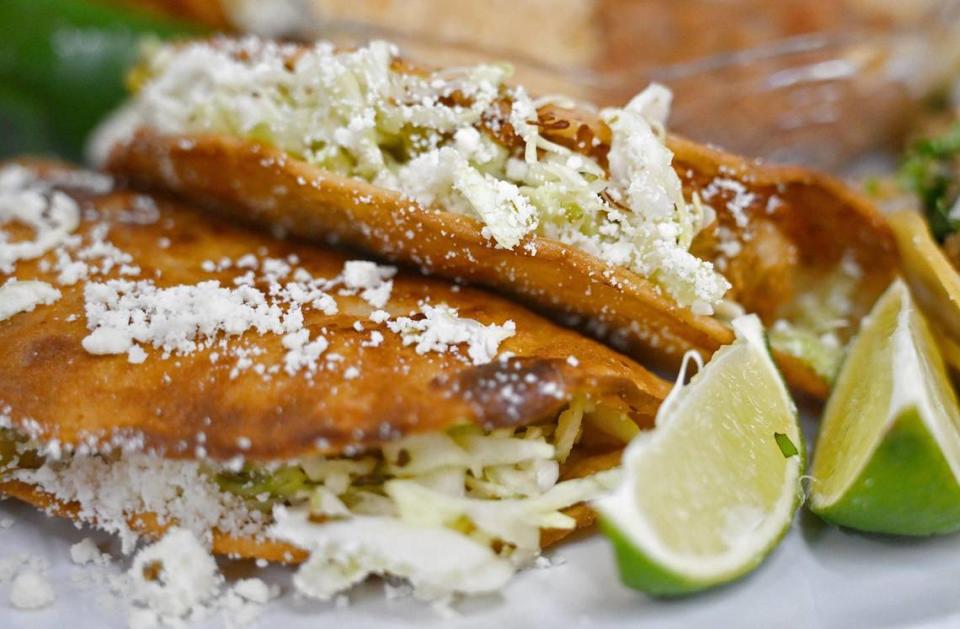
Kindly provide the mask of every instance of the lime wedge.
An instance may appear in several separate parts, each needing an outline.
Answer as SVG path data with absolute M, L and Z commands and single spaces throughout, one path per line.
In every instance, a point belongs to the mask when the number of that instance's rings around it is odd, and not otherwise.
M 934 240 L 923 217 L 914 211 L 899 211 L 888 216 L 888 221 L 894 233 L 905 279 L 910 287 L 919 305 L 931 322 L 951 336 L 955 344 L 960 344 L 960 276 Z
M 662 597 L 689 593 L 737 579 L 757 566 L 787 530 L 801 499 L 799 480 L 804 466 L 803 445 L 795 406 L 769 354 L 759 319 L 752 315 L 735 319 L 736 342 L 719 350 L 706 367 L 685 386 L 677 386 L 658 411 L 655 430 L 637 435 L 623 455 L 624 481 L 613 494 L 596 503 L 603 529 L 613 542 L 624 584 Z
M 905 283 L 897 279 L 877 302 L 851 347 L 825 411 L 813 463 L 810 508 L 824 519 L 841 525 L 866 531 L 910 535 L 924 535 L 960 529 L 960 410 L 931 330 L 914 304 Z

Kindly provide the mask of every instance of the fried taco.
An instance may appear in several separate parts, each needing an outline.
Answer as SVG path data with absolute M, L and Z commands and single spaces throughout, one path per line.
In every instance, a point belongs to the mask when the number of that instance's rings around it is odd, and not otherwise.
M 374 573 L 406 577 L 423 596 L 494 590 L 541 549 L 593 520 L 584 505 L 615 482 L 621 447 L 651 420 L 670 386 L 627 357 L 493 294 L 411 274 L 305 243 L 280 240 L 159 197 L 124 189 L 105 176 L 50 163 L 22 162 L 0 167 L 0 395 L 2 493 L 119 535 L 128 550 L 141 537 L 157 537 L 173 525 L 191 530 L 217 553 L 282 562 L 303 562 L 295 581 L 306 594 L 326 598 Z
M 871 191 L 891 211 L 888 218 L 895 235 L 901 260 L 902 273 L 916 300 L 938 332 L 938 345 L 944 356 L 954 369 L 960 371 L 960 124 L 953 113 L 938 112 L 920 126 L 923 133 L 907 150 L 897 177 L 872 182 Z
M 132 101 L 97 133 L 91 151 L 115 173 L 233 216 L 308 238 L 340 243 L 448 278 L 491 288 L 584 329 L 641 359 L 674 366 L 688 349 L 708 355 L 733 338 L 728 319 L 743 310 L 759 313 L 769 327 L 778 361 L 792 385 L 818 395 L 825 394 L 851 329 L 892 277 L 894 244 L 884 220 L 866 203 L 829 177 L 799 169 L 766 167 L 665 134 L 671 95 L 654 84 L 621 108 L 596 109 L 561 97 L 531 97 L 523 88 L 509 86 L 510 67 L 495 65 L 428 70 L 406 63 L 393 46 L 382 42 L 343 52 L 323 43 L 309 46 L 223 38 L 154 48 L 131 75 Z

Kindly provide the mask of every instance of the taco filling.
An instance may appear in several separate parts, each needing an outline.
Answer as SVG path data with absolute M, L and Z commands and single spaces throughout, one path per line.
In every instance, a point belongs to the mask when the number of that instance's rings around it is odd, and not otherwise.
M 431 599 L 499 589 L 516 569 L 529 565 L 539 554 L 544 530 L 557 539 L 582 524 L 563 510 L 597 498 L 617 484 L 617 459 L 613 456 L 582 477 L 561 479 L 564 464 L 584 432 L 595 432 L 611 420 L 581 396 L 560 415 L 557 423 L 489 431 L 465 425 L 444 432 L 413 435 L 352 456 L 316 456 L 278 464 L 172 460 L 144 453 L 44 456 L 45 446 L 11 430 L 4 431 L 2 485 L 14 480 L 36 488 L 62 503 L 78 505 L 75 517 L 119 536 L 126 551 L 131 551 L 144 530 L 140 518 L 148 513 L 161 530 L 173 525 L 188 529 L 208 544 L 214 544 L 214 533 L 290 544 L 277 559 L 288 562 L 308 560 L 295 577 L 295 585 L 306 595 L 327 599 L 374 575 L 407 578 L 418 596 Z
M 262 142 L 312 165 L 405 194 L 423 206 L 471 216 L 482 221 L 484 234 L 502 248 L 520 248 L 526 235 L 536 234 L 555 239 L 653 280 L 678 303 L 700 314 L 711 314 L 730 286 L 710 263 L 688 252 L 694 238 L 713 218 L 696 196 L 688 203 L 665 142 L 665 124 L 671 97 L 667 89 L 653 84 L 624 107 L 599 110 L 598 115 L 610 130 L 609 151 L 594 137 L 575 138 L 577 151 L 546 137 L 564 130 L 563 122 L 552 123 L 541 112 L 566 102 L 556 98 L 533 98 L 521 88 L 506 85 L 512 71 L 508 65 L 490 65 L 426 72 L 403 65 L 394 46 L 380 41 L 353 51 L 338 51 L 324 42 L 308 48 L 246 39 L 161 48 L 148 55 L 130 79 L 138 95 L 121 118 L 122 126 L 145 127 L 167 134 L 216 133 Z M 103 138 L 114 139 L 118 131 L 106 129 Z
M 326 249 L 278 239 L 159 198 L 115 186 L 111 179 L 49 163 L 0 166 L 0 255 L 0 391 L 0 492 L 116 534 L 129 552 L 140 537 L 154 538 L 175 527 L 187 530 L 218 554 L 283 562 L 304 562 L 294 581 L 306 595 L 328 598 L 373 574 L 406 578 L 423 598 L 495 590 L 545 546 L 593 520 L 583 505 L 613 485 L 620 449 L 651 420 L 670 386 L 632 361 L 495 295 L 430 279 Z

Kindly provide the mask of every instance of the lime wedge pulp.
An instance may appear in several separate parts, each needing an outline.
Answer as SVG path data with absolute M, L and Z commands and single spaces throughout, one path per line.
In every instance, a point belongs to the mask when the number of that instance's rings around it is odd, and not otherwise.
M 628 586 L 664 597 L 689 593 L 736 579 L 758 566 L 787 530 L 800 501 L 800 478 L 804 465 L 804 449 L 795 406 L 769 354 L 760 321 L 753 315 L 735 319 L 736 342 L 719 350 L 689 384 L 675 389 L 659 409 L 655 429 L 636 436 L 623 455 L 624 481 L 613 494 L 597 502 L 603 528 L 614 544 L 622 580 Z
M 935 341 L 928 326 L 913 301 L 906 285 L 898 279 L 877 302 L 851 347 L 825 411 L 814 457 L 809 507 L 827 521 L 864 531 L 910 535 L 924 535 L 960 529 L 960 410 Z

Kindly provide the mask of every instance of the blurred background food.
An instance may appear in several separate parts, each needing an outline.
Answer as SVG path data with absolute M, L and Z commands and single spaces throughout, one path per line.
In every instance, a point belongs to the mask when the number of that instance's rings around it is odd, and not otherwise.
M 144 38 L 183 36 L 203 32 L 203 28 L 191 22 L 173 20 L 163 15 L 119 8 L 107 3 L 82 0 L 0 0 L 0 158 L 26 153 L 58 155 L 80 160 L 87 133 L 125 97 L 124 78 L 130 66 L 136 61 Z
M 517 68 L 517 80 L 538 92 L 561 92 L 600 104 L 621 104 L 653 79 L 670 85 L 676 95 L 671 125 L 677 132 L 742 153 L 836 169 L 864 151 L 893 145 L 904 133 L 910 113 L 919 100 L 939 88 L 960 59 L 960 8 L 951 0 L 639 0 L 489 0 L 464 4 L 439 0 L 222 0 L 220 15 L 209 16 L 209 2 L 151 0 L 185 16 L 210 19 L 209 25 L 274 35 L 330 39 L 347 44 L 377 36 L 395 40 L 417 58 L 445 65 L 497 58 L 509 59 Z
M 441 65 L 505 59 L 515 66 L 516 80 L 538 93 L 563 93 L 603 105 L 621 104 L 652 80 L 668 84 L 676 93 L 670 127 L 679 133 L 735 151 L 779 161 L 808 164 L 842 173 L 863 156 L 900 146 L 916 115 L 932 95 L 944 93 L 960 64 L 960 0 L 484 0 L 467 3 L 439 0 L 4 0 L 0 5 L 0 40 L 0 97 L 4 126 L 21 128 L 14 136 L 28 136 L 4 151 L 24 150 L 46 134 L 46 144 L 76 156 L 82 131 L 120 96 L 117 72 L 136 53 L 132 41 L 146 32 L 162 37 L 199 30 L 249 32 L 299 39 L 325 38 L 347 46 L 378 37 L 395 41 L 416 61 Z

